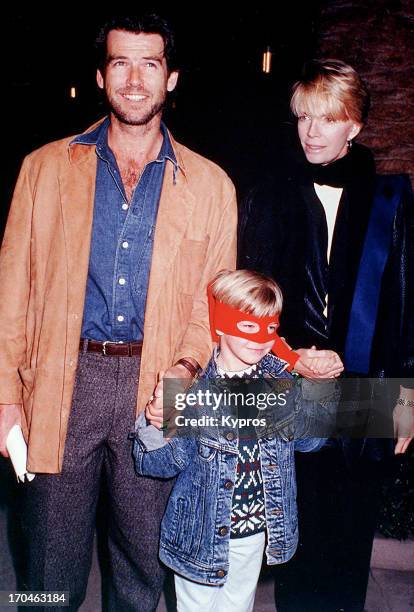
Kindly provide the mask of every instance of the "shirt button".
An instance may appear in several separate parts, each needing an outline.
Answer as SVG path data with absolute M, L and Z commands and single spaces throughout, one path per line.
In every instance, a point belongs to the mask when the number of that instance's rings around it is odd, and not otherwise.
M 124 320 L 124 316 L 122 315 L 118 315 L 117 317 L 117 321 L 119 322 L 123 322 Z
M 216 572 L 217 577 L 222 578 L 224 578 L 226 574 L 225 570 L 221 569 Z
M 227 432 L 225 436 L 225 439 L 228 441 L 233 441 L 235 437 L 235 434 L 232 432 Z
M 126 283 L 126 279 L 124 278 L 120 278 L 118 282 L 119 282 L 120 285 L 125 285 Z
M 224 484 L 224 488 L 227 490 L 231 490 L 233 487 L 233 482 L 229 480 L 227 480 Z
M 129 247 L 129 243 L 126 241 L 125 240 L 122 244 L 122 248 L 127 249 Z
M 125 210 L 126 210 L 130 207 L 129 206 L 127 203 L 123 203 L 122 205 L 122 209 Z
M 220 536 L 226 536 L 228 533 L 228 528 L 224 526 L 219 528 L 219 532 Z

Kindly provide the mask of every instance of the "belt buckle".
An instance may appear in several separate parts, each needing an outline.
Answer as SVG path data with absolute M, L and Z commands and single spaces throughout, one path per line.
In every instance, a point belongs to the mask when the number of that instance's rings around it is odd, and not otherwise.
M 118 345 L 122 345 L 125 343 L 122 341 L 103 341 L 102 344 L 102 353 L 105 357 L 106 356 L 108 355 L 106 351 L 106 345 L 111 344 Z

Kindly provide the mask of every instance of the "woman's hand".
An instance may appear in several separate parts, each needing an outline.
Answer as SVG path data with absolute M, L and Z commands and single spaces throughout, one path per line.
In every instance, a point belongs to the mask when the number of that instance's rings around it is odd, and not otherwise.
M 295 351 L 301 356 L 296 363 L 294 369 L 301 375 L 307 378 L 320 379 L 337 377 L 341 374 L 344 368 L 342 361 L 335 351 L 327 350 L 317 350 L 315 346 L 313 346 L 309 349 L 301 348 Z

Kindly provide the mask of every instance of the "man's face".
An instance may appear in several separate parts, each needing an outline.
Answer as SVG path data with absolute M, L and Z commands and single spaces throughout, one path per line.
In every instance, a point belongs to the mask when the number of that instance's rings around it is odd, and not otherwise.
M 160 118 L 167 94 L 175 88 L 179 73 L 175 71 L 169 73 L 164 55 L 164 43 L 162 38 L 159 34 L 135 33 L 119 30 L 111 30 L 107 38 L 107 63 L 103 75 L 99 69 L 97 75 L 98 86 L 105 91 L 112 113 L 120 122 L 130 125 L 147 125 L 155 118 Z
M 216 331 L 220 336 L 220 354 L 224 363 L 230 371 L 235 371 L 242 370 L 251 365 L 255 364 L 267 354 L 271 351 L 275 340 L 274 338 L 266 342 L 257 342 L 241 337 L 224 334 L 219 330 Z M 241 321 L 236 325 L 241 331 L 248 334 L 253 334 L 260 330 L 258 324 L 250 321 Z M 269 325 L 267 330 L 269 334 L 274 333 L 278 326 L 277 322 Z

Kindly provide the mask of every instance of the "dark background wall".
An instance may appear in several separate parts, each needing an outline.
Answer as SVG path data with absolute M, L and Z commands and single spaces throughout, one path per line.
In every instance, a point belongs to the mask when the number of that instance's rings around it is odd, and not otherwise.
M 378 171 L 382 173 L 393 173 L 408 172 L 414 182 L 414 124 L 413 120 L 414 100 L 414 0 L 329 0 L 322 4 L 318 20 L 317 55 L 340 57 L 357 69 L 369 85 L 372 99 L 372 105 L 368 123 L 359 140 L 374 149 Z

